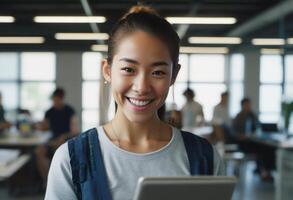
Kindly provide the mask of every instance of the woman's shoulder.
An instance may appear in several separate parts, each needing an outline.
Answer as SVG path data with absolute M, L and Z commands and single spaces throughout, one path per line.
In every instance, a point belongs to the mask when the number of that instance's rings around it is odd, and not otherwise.
M 69 157 L 68 144 L 67 142 L 58 147 L 54 154 L 53 160 L 58 163 L 69 161 L 70 161 Z

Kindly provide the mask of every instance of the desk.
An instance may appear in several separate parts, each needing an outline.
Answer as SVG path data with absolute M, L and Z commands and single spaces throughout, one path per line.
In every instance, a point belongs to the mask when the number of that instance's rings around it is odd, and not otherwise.
M 22 136 L 16 132 L 7 132 L 5 135 L 0 137 L 0 148 L 29 148 L 34 147 L 41 144 L 46 144 L 44 143 L 48 142 L 51 137 L 51 133 L 49 132 L 35 132 L 33 133 L 29 136 Z
M 256 142 L 260 144 L 271 146 L 276 148 L 289 149 L 293 149 L 293 138 L 287 138 L 287 136 L 285 134 L 277 132 L 271 132 L 273 133 L 269 133 L 253 134 L 247 137 L 247 139 L 251 141 Z
M 21 155 L 16 159 L 7 165 L 5 168 L 1 168 L 0 173 L 0 181 L 2 181 L 9 178 L 14 174 L 23 166 L 30 160 L 31 156 L 27 154 L 22 154 L 24 155 Z
M 278 133 L 264 133 L 257 135 L 258 134 L 252 135 L 247 137 L 248 140 L 273 147 L 277 149 L 276 154 L 276 168 L 277 172 L 275 182 L 276 189 L 276 193 L 275 200 L 292 200 L 293 190 L 293 138 L 287 138 L 286 134 Z
M 205 137 L 209 135 L 213 132 L 213 127 L 211 126 L 202 126 L 198 127 L 183 127 L 182 129 L 183 131 L 187 131 L 199 136 L 204 137 Z

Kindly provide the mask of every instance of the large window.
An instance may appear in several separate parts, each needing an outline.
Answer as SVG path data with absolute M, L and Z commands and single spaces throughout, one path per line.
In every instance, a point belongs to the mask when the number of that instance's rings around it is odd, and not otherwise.
M 243 93 L 244 89 L 243 85 L 244 77 L 244 56 L 241 54 L 232 54 L 230 58 L 230 75 L 229 73 L 230 79 L 229 98 L 229 104 L 230 116 L 234 117 L 240 110 L 241 108 L 240 103 L 244 95 Z
M 198 54 L 190 55 L 182 54 L 179 58 L 179 62 L 181 65 L 181 69 L 176 81 L 173 87 L 171 87 L 169 94 L 166 101 L 167 109 L 172 102 L 176 103 L 178 109 L 181 109 L 185 102 L 185 99 L 183 95 L 184 90 L 188 87 L 194 90 L 196 95 L 195 100 L 199 102 L 203 106 L 205 118 L 209 122 L 211 119 L 214 106 L 219 102 L 221 93 L 226 90 L 225 79 L 225 55 L 212 55 Z
M 292 103 L 293 99 L 293 55 L 287 55 L 285 58 L 285 67 L 286 65 L 285 74 L 285 96 L 286 100 L 291 101 Z M 289 132 L 293 134 L 293 114 L 291 114 L 290 122 L 289 127 Z
M 50 95 L 55 87 L 55 81 L 56 61 L 55 54 L 50 52 L 44 52 L 40 53 L 34 52 L 25 52 L 23 53 L 0 53 L 0 90 L 3 94 L 3 103 L 4 107 L 7 111 L 8 116 L 8 120 L 16 121 L 16 109 L 19 108 L 30 110 L 33 120 L 40 120 L 43 118 L 45 110 L 50 106 Z
M 20 96 L 21 102 L 20 106 L 21 108 L 30 110 L 34 119 L 41 120 L 44 116 L 44 112 L 49 108 L 51 104 L 50 99 L 51 94 L 55 88 L 56 64 L 56 57 L 54 53 L 48 52 L 25 52 L 20 54 L 21 68 L 20 78 L 21 82 L 21 91 Z
M 0 91 L 2 95 L 2 102 L 7 115 L 8 120 L 15 120 L 15 112 L 19 104 L 19 87 L 18 83 L 19 73 L 19 55 L 16 53 L 0 53 Z
M 100 87 L 101 71 L 101 61 L 102 57 L 101 53 L 91 52 L 85 52 L 82 56 L 82 76 L 83 80 L 82 87 L 82 129 L 84 130 L 97 126 L 97 125 L 99 121 L 99 97 L 100 93 L 99 91 Z
M 282 91 L 281 87 L 282 81 L 282 59 L 280 55 L 261 55 L 260 66 L 260 96 L 259 100 L 260 110 L 260 122 L 266 122 L 277 123 L 279 120 L 281 108 L 281 101 Z

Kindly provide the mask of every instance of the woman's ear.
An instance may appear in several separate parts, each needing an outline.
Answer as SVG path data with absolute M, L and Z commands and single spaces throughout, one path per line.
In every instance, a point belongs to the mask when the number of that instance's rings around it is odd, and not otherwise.
M 101 64 L 102 66 L 102 70 L 103 76 L 106 81 L 110 83 L 111 81 L 111 68 L 107 60 L 108 59 L 103 59 Z
M 171 85 L 173 85 L 176 80 L 178 74 L 180 70 L 181 66 L 180 64 L 177 64 L 173 72 L 172 76 Z

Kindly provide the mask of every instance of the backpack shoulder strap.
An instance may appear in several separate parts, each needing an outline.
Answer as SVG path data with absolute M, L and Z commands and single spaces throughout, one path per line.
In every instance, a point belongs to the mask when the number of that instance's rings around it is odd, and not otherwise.
M 70 162 L 72 170 L 72 178 L 74 189 L 79 200 L 81 200 L 85 192 L 87 197 L 91 197 L 91 199 L 104 200 L 111 200 L 111 195 L 110 190 L 108 185 L 108 181 L 106 171 L 104 164 L 99 141 L 98 134 L 95 127 L 87 131 L 72 139 L 68 140 L 68 146 L 70 157 Z M 81 187 L 81 184 L 85 182 L 85 181 L 92 182 L 85 185 L 89 186 L 87 187 L 85 186 Z
M 184 143 L 188 157 L 190 168 L 191 175 L 213 175 L 213 148 L 211 144 L 205 139 L 186 131 L 181 131 Z

